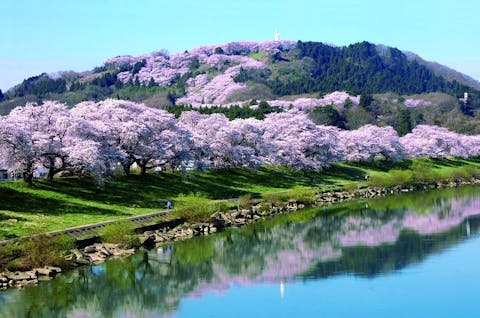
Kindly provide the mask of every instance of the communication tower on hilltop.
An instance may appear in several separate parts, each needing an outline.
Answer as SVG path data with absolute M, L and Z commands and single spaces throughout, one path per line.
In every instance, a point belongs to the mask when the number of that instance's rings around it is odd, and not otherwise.
M 280 33 L 276 30 L 274 34 L 274 41 L 279 41 L 280 39 Z

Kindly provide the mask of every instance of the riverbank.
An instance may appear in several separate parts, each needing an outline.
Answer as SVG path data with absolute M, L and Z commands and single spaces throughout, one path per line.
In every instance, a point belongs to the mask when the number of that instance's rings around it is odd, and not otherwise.
M 159 174 L 150 174 L 144 177 L 133 175 L 129 178 L 122 176 L 115 177 L 108 181 L 102 189 L 93 182 L 74 178 L 59 178 L 52 182 L 37 180 L 32 188 L 28 187 L 22 182 L 0 182 L 0 240 L 8 239 L 89 224 L 125 218 L 164 210 L 167 201 L 173 201 L 175 210 L 183 204 L 184 212 L 179 215 L 171 215 L 171 218 L 180 217 L 193 220 L 204 214 L 210 215 L 212 211 L 231 208 L 222 200 L 230 200 L 251 194 L 257 197 L 268 196 L 285 199 L 284 192 L 294 193 L 293 188 L 308 189 L 318 192 L 345 190 L 350 192 L 367 187 L 389 187 L 397 185 L 412 185 L 423 182 L 446 181 L 480 176 L 480 159 L 432 159 L 430 160 L 403 160 L 398 162 L 378 161 L 370 163 L 338 163 L 320 172 L 301 172 L 279 167 L 262 167 L 256 170 L 246 169 L 214 170 L 203 172 L 189 171 L 185 173 L 164 172 Z M 201 205 L 209 207 L 194 215 L 190 214 L 191 207 Z M 192 192 L 193 196 L 184 195 Z M 364 177 L 369 176 L 368 183 Z
M 330 204 L 364 198 L 366 199 L 417 191 L 423 191 L 438 188 L 449 188 L 480 184 L 480 178 L 472 178 L 468 180 L 455 179 L 449 181 L 417 184 L 375 188 L 371 187 L 348 191 L 340 190 L 315 193 L 314 200 L 309 199 L 310 192 L 303 192 L 303 196 L 298 200 L 281 201 L 269 199 L 260 202 L 250 201 L 252 206 L 238 206 L 227 211 L 213 213 L 207 218 L 195 223 L 186 222 L 176 226 L 170 222 L 158 224 L 157 229 L 145 231 L 139 234 L 133 234 L 133 227 L 129 233 L 126 225 L 119 225 L 112 234 L 119 239 L 119 243 L 96 242 L 81 248 L 65 245 L 61 261 L 56 254 L 55 264 L 49 262 L 48 258 L 44 259 L 45 264 L 59 265 L 57 267 L 46 265 L 21 271 L 7 271 L 0 274 L 0 289 L 6 289 L 10 287 L 21 287 L 31 284 L 36 284 L 40 281 L 51 279 L 62 272 L 62 268 L 65 269 L 102 263 L 111 258 L 128 256 L 134 254 L 140 246 L 150 248 L 170 244 L 175 241 L 188 239 L 197 236 L 204 236 L 212 234 L 230 227 L 239 227 L 268 217 L 297 211 L 309 206 L 324 207 L 324 212 L 335 211 Z M 54 242 L 58 242 L 58 239 L 50 238 Z M 23 266 L 28 266 L 24 262 Z

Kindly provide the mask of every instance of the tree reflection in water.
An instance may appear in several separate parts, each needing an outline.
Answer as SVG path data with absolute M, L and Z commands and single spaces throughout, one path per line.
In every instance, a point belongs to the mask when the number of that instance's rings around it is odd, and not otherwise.
M 420 262 L 427 256 L 457 243 L 478 232 L 480 225 L 480 191 L 473 188 L 466 188 L 459 190 L 434 191 L 428 194 L 412 194 L 405 196 L 379 199 L 367 202 L 368 210 L 365 202 L 351 203 L 332 214 L 325 215 L 323 209 L 306 211 L 281 216 L 246 227 L 174 244 L 172 253 L 165 246 L 149 251 L 142 251 L 129 258 L 110 261 L 98 266 L 78 269 L 50 282 L 0 294 L 1 314 L 10 317 L 37 316 L 41 317 L 86 316 L 90 317 L 133 316 L 169 316 L 174 314 L 182 298 L 199 296 L 209 291 L 224 291 L 236 284 L 276 283 L 280 288 L 280 295 L 285 294 L 285 283 L 294 280 L 317 279 L 348 273 L 369 277 L 384 275 L 402 268 L 414 262 Z

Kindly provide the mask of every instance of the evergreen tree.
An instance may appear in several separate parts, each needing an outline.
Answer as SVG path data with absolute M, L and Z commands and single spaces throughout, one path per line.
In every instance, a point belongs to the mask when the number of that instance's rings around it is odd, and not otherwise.
M 117 81 L 116 79 L 114 86 L 115 84 L 115 88 L 119 89 L 123 87 L 123 84 L 121 80 L 117 78 Z
M 369 94 L 362 94 L 360 97 L 359 107 L 360 106 L 366 108 L 372 104 L 373 100 L 373 96 Z

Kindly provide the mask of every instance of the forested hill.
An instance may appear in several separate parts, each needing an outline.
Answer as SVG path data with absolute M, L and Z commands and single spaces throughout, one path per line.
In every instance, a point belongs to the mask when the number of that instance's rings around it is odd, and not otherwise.
M 347 91 L 354 94 L 392 92 L 400 94 L 416 94 L 428 92 L 442 92 L 453 95 L 460 95 L 472 89 L 455 80 L 450 81 L 441 76 L 435 74 L 434 70 L 414 60 L 410 60 L 407 56 L 398 49 L 379 46 L 366 42 L 354 44 L 344 47 L 336 47 L 316 42 L 303 42 L 299 41 L 294 49 L 286 55 L 286 59 L 279 59 L 279 66 L 260 70 L 256 69 L 242 70 L 237 78 L 238 81 L 244 82 L 249 80 L 266 84 L 275 95 L 289 95 L 316 92 Z
M 465 75 L 437 64 L 423 61 L 417 56 L 384 46 L 363 42 L 343 47 L 337 47 L 318 42 L 269 41 L 265 42 L 235 42 L 214 46 L 205 46 L 171 55 L 164 51 L 138 56 L 121 56 L 113 58 L 91 71 L 78 72 L 60 72 L 54 75 L 43 74 L 27 79 L 7 92 L 0 93 L 0 114 L 8 112 L 11 108 L 32 101 L 51 99 L 61 101 L 71 105 L 87 100 L 101 100 L 107 98 L 128 99 L 156 107 L 178 105 L 213 105 L 240 104 L 245 101 L 258 100 L 291 100 L 299 96 L 317 98 L 334 91 L 344 91 L 352 95 L 385 93 L 392 92 L 402 96 L 433 92 L 446 93 L 458 101 L 465 91 L 469 93 L 468 104 L 462 105 L 464 114 L 473 116 L 475 109 L 480 108 L 479 83 Z

